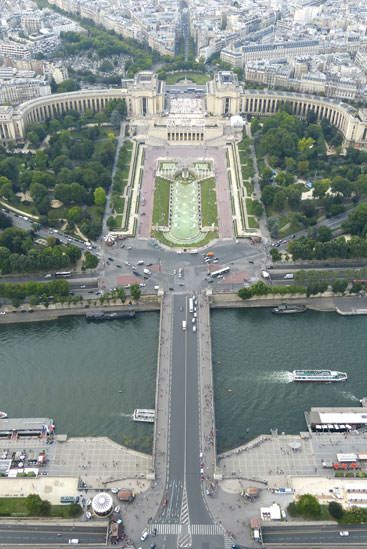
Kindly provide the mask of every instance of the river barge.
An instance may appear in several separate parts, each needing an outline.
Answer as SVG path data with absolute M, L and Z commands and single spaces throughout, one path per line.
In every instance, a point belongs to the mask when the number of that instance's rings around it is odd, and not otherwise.
M 297 382 L 325 382 L 329 383 L 332 382 L 336 382 L 347 381 L 348 377 L 347 373 L 338 371 L 328 370 L 295 370 L 291 373 L 292 381 Z
M 288 304 L 284 303 L 279 305 L 272 309 L 272 313 L 275 314 L 279 315 L 286 314 L 293 314 L 302 313 L 306 311 L 307 309 L 305 305 L 297 304 Z
M 88 312 L 86 314 L 86 320 L 89 321 L 99 322 L 112 320 L 119 319 L 130 319 L 135 317 L 136 312 L 133 309 L 128 311 L 120 311 L 104 312 L 106 311 Z

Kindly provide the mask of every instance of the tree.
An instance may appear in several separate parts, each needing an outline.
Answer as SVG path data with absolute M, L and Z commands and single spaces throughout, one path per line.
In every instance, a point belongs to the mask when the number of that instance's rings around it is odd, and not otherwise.
M 282 211 L 284 209 L 286 201 L 287 195 L 285 190 L 281 188 L 278 188 L 274 196 L 273 201 L 273 205 L 274 209 L 278 211 Z
M 136 301 L 138 301 L 140 299 L 141 295 L 141 290 L 138 284 L 133 284 L 131 287 L 131 297 Z
M 103 72 L 112 72 L 114 69 L 114 65 L 107 59 L 105 59 L 99 66 L 99 70 Z
M 47 187 L 39 183 L 33 182 L 30 187 L 30 193 L 37 209 L 41 214 L 47 214 L 50 206 L 50 201 Z
M 315 140 L 311 137 L 303 137 L 298 141 L 298 145 L 297 146 L 299 151 L 302 153 L 306 152 L 314 147 L 315 143 Z
M 66 79 L 57 86 L 57 93 L 71 92 L 74 91 L 80 90 L 80 86 L 76 80 L 70 79 Z
M 0 213 L 0 229 L 4 229 L 12 226 L 12 219 L 8 216 L 1 212 Z
M 330 228 L 326 226 L 320 226 L 318 229 L 316 239 L 321 242 L 326 242 L 331 240 L 332 238 L 332 232 Z
M 96 206 L 103 207 L 105 206 L 106 202 L 106 194 L 105 190 L 101 187 L 97 187 L 94 192 L 93 194 L 94 198 L 94 202 Z
M 354 235 L 365 235 L 367 228 L 367 204 L 364 203 L 357 206 L 355 210 L 349 215 L 347 220 L 343 224 L 342 226 L 345 231 L 349 232 Z
M 125 302 L 126 298 L 126 297 L 125 293 L 124 288 L 121 287 L 117 289 L 116 293 L 118 298 L 123 302 Z
M 37 170 L 41 170 L 41 171 L 46 169 L 47 165 L 48 158 L 45 152 L 41 150 L 38 150 L 35 155 L 34 158 L 34 165 Z
M 273 178 L 273 170 L 267 166 L 264 166 L 260 174 L 262 179 L 263 183 L 267 184 L 271 182 Z
M 80 207 L 76 206 L 69 208 L 66 215 L 68 222 L 71 226 L 73 226 L 79 222 L 81 218 L 82 214 L 82 211 Z
M 299 499 L 297 503 L 298 513 L 302 516 L 306 518 L 311 518 L 316 519 L 320 517 L 321 513 L 321 506 L 317 499 L 313 496 L 309 494 L 303 494 Z
M 335 280 L 332 284 L 332 291 L 335 293 L 341 293 L 343 294 L 346 290 L 348 284 L 347 281 L 343 280 Z
M 336 176 L 332 181 L 332 183 L 331 187 L 333 191 L 337 193 L 341 193 L 344 197 L 349 197 L 351 193 L 352 189 L 352 185 L 351 185 L 350 181 L 345 178 L 340 176 Z
M 26 505 L 29 515 L 38 516 L 45 516 L 49 515 L 51 510 L 51 506 L 50 502 L 46 500 L 42 500 L 39 495 L 31 494 L 26 497 Z
M 343 507 L 338 502 L 332 501 L 328 503 L 328 510 L 330 515 L 338 521 L 343 517 L 344 513 Z
M 117 228 L 118 226 L 118 222 L 116 218 L 112 216 L 109 216 L 106 223 L 107 223 L 107 226 L 110 231 Z
M 263 189 L 262 194 L 262 200 L 265 206 L 271 206 L 273 203 L 274 197 L 276 193 L 276 187 L 268 185 Z
M 98 257 L 94 255 L 87 251 L 85 254 L 84 258 L 83 269 L 93 269 L 97 267 L 99 262 Z
M 262 205 L 259 201 L 255 200 L 253 200 L 251 206 L 253 214 L 254 215 L 257 217 L 261 217 L 262 215 L 264 210 Z
M 117 130 L 118 129 L 119 129 L 122 119 L 122 117 L 121 113 L 117 110 L 113 110 L 110 116 L 110 122 L 113 128 Z
M 276 248 L 272 248 L 270 252 L 270 254 L 272 258 L 273 262 L 280 261 L 282 257 L 278 249 Z

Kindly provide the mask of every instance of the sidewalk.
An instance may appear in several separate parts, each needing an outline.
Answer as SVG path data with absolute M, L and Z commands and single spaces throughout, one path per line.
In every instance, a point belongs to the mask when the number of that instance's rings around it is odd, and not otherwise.
M 165 488 L 167 460 L 167 439 L 169 424 L 170 400 L 170 381 L 171 345 L 172 311 L 173 299 L 171 295 L 165 295 L 162 299 L 161 309 L 157 372 L 156 397 L 155 407 L 156 413 L 153 453 L 153 465 L 155 476 L 146 492 L 139 494 L 133 504 L 125 504 L 122 509 L 126 531 L 129 538 L 136 541 L 140 538 L 142 530 L 153 520 L 157 513 L 161 504 Z

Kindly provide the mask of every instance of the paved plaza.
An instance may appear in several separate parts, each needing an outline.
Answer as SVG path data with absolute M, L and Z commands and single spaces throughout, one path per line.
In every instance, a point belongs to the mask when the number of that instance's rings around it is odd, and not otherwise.
M 225 151 L 223 148 L 206 145 L 190 146 L 192 145 L 168 145 L 166 146 L 148 146 L 145 152 L 144 167 L 142 182 L 138 227 L 138 238 L 146 239 L 150 237 L 152 222 L 155 172 L 159 161 L 163 159 L 168 160 L 180 159 L 186 166 L 204 158 L 213 162 L 213 168 L 216 184 L 216 188 L 218 215 L 218 230 L 220 239 L 233 239 L 233 230 L 232 213 L 225 155 Z
M 258 481 L 265 484 L 274 483 L 275 487 L 287 485 L 287 475 L 310 475 L 315 474 L 315 459 L 311 441 L 306 434 L 307 438 L 289 435 L 272 436 L 268 435 L 263 435 L 251 441 L 247 444 L 222 455 L 218 461 L 219 468 L 225 478 L 238 478 L 246 480 Z
M 290 486 L 290 476 L 321 476 L 327 478 L 336 478 L 333 469 L 324 468 L 322 464 L 325 461 L 337 462 L 337 453 L 367 453 L 367 433 L 302 433 L 298 435 L 263 435 L 244 445 L 218 457 L 218 467 L 222 474 L 224 479 L 239 479 L 245 481 L 257 481 L 274 488 L 279 487 Z M 243 486 L 240 482 L 237 486 Z
M 129 449 L 114 442 L 106 437 L 90 437 L 86 438 L 73 438 L 64 443 L 57 443 L 54 458 L 49 466 L 49 475 L 65 475 L 78 474 L 90 486 L 101 487 L 107 483 L 124 479 L 132 478 L 136 479 L 144 478 L 152 472 L 152 460 L 151 456 Z
M 17 440 L 1 440 L 0 445 L 0 455 L 7 451 L 8 456 L 17 451 L 24 451 L 28 459 L 37 459 L 41 451 L 45 451 L 47 460 L 45 465 L 40 469 L 41 473 L 49 476 L 70 477 L 80 477 L 91 488 L 102 488 L 110 483 L 116 482 L 126 479 L 145 479 L 152 471 L 152 456 L 132 450 L 116 443 L 106 437 L 80 437 L 67 439 L 61 443 L 62 435 L 58 435 L 53 443 L 48 444 L 46 440 L 42 440 L 35 438 L 25 438 Z

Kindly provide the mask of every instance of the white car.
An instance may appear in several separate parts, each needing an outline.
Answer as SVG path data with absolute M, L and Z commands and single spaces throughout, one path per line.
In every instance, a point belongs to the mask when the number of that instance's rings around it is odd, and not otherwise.
M 119 513 L 120 511 L 120 506 L 119 505 L 114 508 L 114 512 Z
M 147 538 L 149 534 L 148 530 L 146 529 L 142 532 L 141 539 L 140 537 L 141 541 L 145 541 Z
M 119 488 L 112 488 L 111 492 L 114 494 L 117 494 L 119 492 Z
M 341 531 L 340 530 L 339 535 L 343 537 L 345 536 L 349 536 L 349 531 Z

